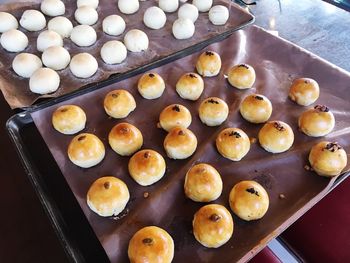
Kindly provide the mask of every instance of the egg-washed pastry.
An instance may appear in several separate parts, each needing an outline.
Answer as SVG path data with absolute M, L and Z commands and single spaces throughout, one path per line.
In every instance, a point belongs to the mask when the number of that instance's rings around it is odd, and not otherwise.
M 178 104 L 172 104 L 163 109 L 161 113 L 160 112 L 159 123 L 160 127 L 167 131 L 169 131 L 173 128 L 177 126 L 188 128 L 190 125 L 192 121 L 191 113 L 190 112 L 185 106 Z
M 146 99 L 156 99 L 162 96 L 163 93 L 165 89 L 165 83 L 164 81 L 160 75 L 154 72 L 150 72 L 141 76 L 141 77 L 138 82 L 138 90 L 141 96 Z
M 206 51 L 199 56 L 196 66 L 197 71 L 201 76 L 206 77 L 211 77 L 216 76 L 219 74 L 221 67 L 222 64 L 221 59 L 219 54 L 213 51 Z
M 230 84 L 238 89 L 248 89 L 252 87 L 255 82 L 256 78 L 256 76 L 255 71 L 253 67 L 247 64 L 241 64 L 239 65 L 234 66 L 229 70 L 228 75 L 228 80 Z
M 250 142 L 249 138 L 246 133 L 242 130 L 237 128 L 226 128 L 220 132 L 216 139 L 216 145 L 217 149 L 222 156 L 233 161 L 239 161 L 249 152 L 250 148 Z
M 52 117 L 52 122 L 54 129 L 61 133 L 69 135 L 77 133 L 85 128 L 86 122 L 86 115 L 82 108 L 78 106 L 74 105 L 64 105 L 59 107 L 53 112 Z
M 197 147 L 197 139 L 193 132 L 186 128 L 177 126 L 170 130 L 164 141 L 164 148 L 169 158 L 174 159 L 185 159 L 191 156 L 195 151 Z
M 251 94 L 244 98 L 240 106 L 240 112 L 243 118 L 248 121 L 252 123 L 263 123 L 267 121 L 270 117 L 272 113 L 272 105 L 269 99 L 266 97 L 262 95 L 258 94 Z
M 195 73 L 187 73 L 183 75 L 182 75 L 178 81 L 176 85 L 176 90 L 179 95 L 181 98 L 195 101 L 196 100 L 200 97 L 204 89 L 204 82 L 200 75 L 199 75 Z
M 310 78 L 298 78 L 300 79 L 295 79 L 292 84 L 289 91 L 289 98 L 293 101 L 302 106 L 308 106 L 315 102 L 318 99 L 320 92 L 318 83 L 314 80 Z
M 135 110 L 136 106 L 136 103 L 134 97 L 126 90 L 118 89 L 116 90 L 111 91 L 105 96 L 103 104 L 105 111 L 108 115 L 114 118 L 119 119 L 127 117 L 131 112 Z
M 201 121 L 208 126 L 218 126 L 222 124 L 227 119 L 229 110 L 228 106 L 225 101 L 219 98 L 215 97 L 210 97 L 206 99 L 200 104 L 199 111 L 199 116 Z

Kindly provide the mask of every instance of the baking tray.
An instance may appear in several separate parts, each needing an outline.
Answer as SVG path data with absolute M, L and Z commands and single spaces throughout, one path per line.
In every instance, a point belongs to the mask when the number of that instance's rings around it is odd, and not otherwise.
M 237 30 L 249 24 L 253 23 L 255 17 L 238 5 L 229 0 L 215 0 L 213 4 L 221 4 L 227 6 L 230 12 L 230 17 L 227 23 L 222 26 L 215 26 L 210 23 L 208 17 L 208 13 L 200 13 L 199 17 L 195 24 L 196 26 L 196 32 L 192 38 L 185 40 L 177 40 L 172 36 L 171 29 L 173 21 L 177 18 L 177 12 L 169 14 L 167 14 L 167 21 L 164 28 L 157 30 L 150 30 L 142 22 L 144 10 L 149 7 L 157 4 L 155 0 L 140 2 L 140 9 L 136 14 L 130 15 L 125 15 L 121 13 L 117 7 L 116 1 L 105 0 L 101 0 L 98 9 L 99 19 L 97 23 L 92 26 L 97 31 L 97 42 L 93 45 L 89 47 L 79 47 L 74 44 L 68 39 L 64 39 L 64 46 L 70 52 L 71 56 L 81 52 L 87 52 L 91 54 L 96 58 L 99 65 L 99 69 L 91 78 L 85 79 L 81 79 L 74 77 L 68 68 L 58 72 L 61 78 L 61 83 L 59 89 L 52 94 L 40 95 L 30 92 L 27 79 L 22 78 L 16 75 L 12 68 L 12 61 L 17 53 L 11 53 L 4 51 L 0 46 L 0 88 L 6 100 L 12 108 L 22 108 L 29 107 L 40 98 L 55 98 L 71 92 L 81 88 L 89 87 L 109 78 L 117 80 L 121 74 L 132 71 L 140 72 L 148 68 L 157 66 L 161 63 L 169 62 L 176 59 L 189 52 L 194 52 L 201 49 L 205 46 L 223 39 Z M 140 29 L 147 33 L 150 43 L 148 50 L 144 52 L 136 53 L 128 52 L 128 58 L 122 63 L 114 65 L 108 65 L 103 62 L 100 56 L 100 50 L 103 44 L 110 40 L 123 40 L 125 33 L 131 29 Z M 126 22 L 126 31 L 121 35 L 116 37 L 108 35 L 102 32 L 102 22 L 103 18 L 112 14 L 117 14 L 122 16 Z M 24 11 L 31 8 L 40 10 L 40 4 L 41 0 L 24 1 L 19 3 L 6 3 L 7 0 L 0 0 L 0 3 L 5 2 L 5 4 L 0 5 L 0 11 L 10 11 L 18 20 Z M 36 50 L 36 39 L 40 32 L 28 32 L 21 28 L 28 36 L 30 45 L 24 52 L 34 53 L 40 57 L 41 53 Z M 66 11 L 65 16 L 71 20 L 74 26 L 78 24 L 74 18 L 74 12 L 76 8 L 76 0 L 65 1 L 66 7 Z M 46 17 L 48 22 L 50 18 Z
M 195 110 L 201 102 L 190 102 L 180 99 L 174 92 L 174 82 L 182 73 L 193 70 L 198 54 L 194 54 L 154 70 L 161 73 L 168 85 L 165 95 L 155 103 L 140 99 L 134 85 L 139 76 L 125 76 L 117 83 L 104 83 L 94 92 L 81 92 L 69 95 L 15 116 L 9 120 L 7 125 L 11 136 L 34 184 L 69 254 L 74 260 L 101 261 L 107 259 L 96 236 L 101 239 L 106 249 L 105 239 L 101 237 L 101 233 L 112 239 L 122 235 L 118 248 L 112 248 L 120 262 L 126 261 L 126 246 L 132 234 L 144 225 L 155 224 L 167 229 L 174 238 L 176 248 L 174 262 L 181 262 L 184 258 L 197 262 L 226 262 L 247 261 L 287 227 L 315 204 L 339 183 L 348 176 L 348 172 L 335 179 L 325 179 L 303 169 L 311 146 L 320 140 L 302 135 L 296 128 L 297 118 L 305 108 L 296 105 L 287 99 L 288 88 L 294 78 L 300 76 L 314 77 L 321 85 L 321 95 L 318 102 L 329 106 L 336 116 L 336 129 L 325 139 L 338 141 L 350 152 L 349 129 L 350 121 L 347 115 L 350 111 L 347 89 L 350 78 L 349 74 L 308 52 L 257 27 L 253 26 L 235 33 L 226 40 L 211 45 L 208 49 L 218 51 L 223 59 L 223 70 L 219 77 L 205 79 L 206 87 L 201 99 L 213 95 L 223 97 L 230 104 L 230 117 L 226 123 L 216 128 L 209 128 L 201 124 Z M 60 164 L 63 171 L 67 169 L 74 172 L 75 179 L 67 184 L 46 145 L 49 142 L 51 152 L 57 159 L 57 153 L 64 157 L 66 146 L 72 137 L 58 135 L 47 126 L 48 118 L 53 110 L 61 104 L 74 103 L 83 106 L 89 119 L 87 131 L 92 131 L 104 140 L 109 130 L 116 122 L 105 117 L 101 120 L 103 96 L 110 90 L 121 86 L 134 94 L 139 106 L 127 120 L 139 127 L 144 134 L 145 146 L 153 148 L 165 155 L 160 142 L 166 136 L 164 131 L 157 129 L 146 131 L 147 123 L 136 118 L 148 116 L 155 126 L 157 117 L 162 108 L 171 103 L 182 103 L 192 111 L 193 123 L 190 127 L 199 138 L 199 148 L 193 157 L 184 161 L 172 161 L 167 158 L 168 170 L 165 178 L 153 186 L 145 188 L 136 185 L 129 177 L 126 170 L 127 158 L 119 158 L 120 168 L 112 170 L 106 165 L 119 159 L 109 148 L 102 164 L 88 170 L 83 170 L 71 165 L 68 160 Z M 198 161 L 212 163 L 221 172 L 224 183 L 223 195 L 216 202 L 228 206 L 228 193 L 234 184 L 243 179 L 254 179 L 263 184 L 269 193 L 271 205 L 265 217 L 259 221 L 246 223 L 234 216 L 235 230 L 233 238 L 224 246 L 216 250 L 203 248 L 194 239 L 191 233 L 191 221 L 194 213 L 201 205 L 185 199 L 182 188 L 184 175 L 188 168 Z M 291 150 L 283 154 L 273 155 L 262 150 L 257 144 L 253 144 L 250 152 L 241 162 L 235 163 L 220 157 L 214 147 L 213 140 L 221 129 L 228 126 L 240 127 L 252 137 L 256 137 L 261 125 L 252 125 L 243 120 L 236 111 L 242 97 L 253 92 L 262 93 L 270 98 L 275 108 L 271 119 L 282 119 L 293 126 L 296 137 L 295 144 Z M 87 209 L 83 197 L 92 181 L 105 174 L 111 174 L 120 177 L 128 184 L 132 197 L 128 206 L 129 214 L 117 221 L 101 218 Z M 226 82 L 223 74 L 229 66 L 244 62 L 254 65 L 257 72 L 257 82 L 252 90 L 240 91 L 229 86 Z M 46 144 L 42 139 L 31 116 L 35 116 L 38 126 L 48 128 L 41 131 L 46 140 Z M 58 136 L 56 142 L 48 139 L 50 132 L 52 137 Z M 144 199 L 143 192 L 149 192 L 150 198 Z M 121 235 L 107 235 L 119 230 Z M 111 257 L 111 243 L 106 243 Z M 94 230 L 97 235 L 93 238 L 83 238 L 87 235 L 94 236 Z M 165 74 L 170 66 L 172 70 L 171 74 Z M 67 207 L 71 209 L 75 213 L 67 213 Z M 285 198 L 279 198 L 280 194 L 284 194 Z M 152 107 L 145 108 L 150 102 Z M 88 108 L 84 103 L 88 99 Z M 75 188 L 79 183 L 80 189 Z

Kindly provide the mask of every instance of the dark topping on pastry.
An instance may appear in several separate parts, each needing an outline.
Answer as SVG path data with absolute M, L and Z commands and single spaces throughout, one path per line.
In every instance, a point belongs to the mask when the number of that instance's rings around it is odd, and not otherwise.
M 258 100 L 264 100 L 264 98 L 260 96 L 255 96 L 254 98 Z
M 109 189 L 111 186 L 110 182 L 108 181 L 106 181 L 103 185 L 105 189 Z
M 178 112 L 180 112 L 180 107 L 177 105 L 176 105 L 172 107 L 172 110 Z
M 129 132 L 129 128 L 127 127 L 122 127 L 120 130 L 120 132 L 125 134 Z
M 79 137 L 78 140 L 79 141 L 81 141 L 85 139 L 86 137 L 87 136 L 83 135 Z
M 245 64 L 241 64 L 237 66 L 240 67 L 245 67 L 243 68 L 249 69 L 249 66 Z
M 309 84 L 309 81 L 308 80 L 304 80 L 305 85 L 306 84 Z
M 314 109 L 319 111 L 322 112 L 329 112 L 329 108 L 327 106 L 323 105 L 316 105 L 314 108 Z
M 111 94 L 112 98 L 118 98 L 119 94 L 120 93 L 115 93 Z
M 213 56 L 214 54 L 214 53 L 210 51 L 206 51 L 205 54 L 208 56 Z
M 156 76 L 152 73 L 149 73 L 148 76 L 152 78 Z
M 151 246 L 153 243 L 153 239 L 149 238 L 146 238 L 142 240 L 142 243 L 146 245 Z
M 243 136 L 239 135 L 241 134 L 236 131 L 235 132 L 231 131 L 228 135 L 229 136 L 235 136 L 236 138 L 240 138 Z
M 221 218 L 221 216 L 214 213 L 215 214 L 212 214 L 209 218 L 211 221 L 216 222 L 220 220 Z
M 274 122 L 274 127 L 279 131 L 283 131 L 286 129 L 282 126 L 284 125 L 282 125 L 278 122 Z
M 197 76 L 192 73 L 191 72 L 188 76 L 192 78 L 197 78 Z
M 209 99 L 211 100 L 207 100 L 206 103 L 217 104 L 219 104 L 219 102 L 213 99 Z
M 331 142 L 333 143 L 328 143 L 325 147 L 326 150 L 333 152 L 337 151 L 343 148 L 336 142 Z
M 182 136 L 185 135 L 185 132 L 182 130 L 181 129 L 178 133 L 178 135 Z
M 258 190 L 257 192 L 253 187 L 251 188 L 246 189 L 247 192 L 251 194 L 256 194 L 254 195 L 259 196 Z
M 62 113 L 63 111 L 63 113 L 68 111 L 70 109 L 66 108 L 64 108 L 60 110 Z
M 144 154 L 144 158 L 146 158 L 146 159 L 150 157 L 151 156 L 150 152 L 146 151 Z
M 203 173 L 207 170 L 205 168 L 199 167 L 201 168 L 197 168 L 197 173 Z

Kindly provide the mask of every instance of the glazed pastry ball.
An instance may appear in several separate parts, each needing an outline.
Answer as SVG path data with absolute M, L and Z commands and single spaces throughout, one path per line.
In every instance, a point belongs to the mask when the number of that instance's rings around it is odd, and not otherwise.
M 197 139 L 193 132 L 186 128 L 177 126 L 170 130 L 164 141 L 164 147 L 169 158 L 174 159 L 185 159 L 191 156 L 195 151 L 197 147 Z
M 220 71 L 222 65 L 220 56 L 215 52 L 211 51 L 207 51 L 203 53 L 202 53 L 199 58 L 196 65 L 197 72 L 204 77 L 212 77 L 218 75 Z
M 70 61 L 70 55 L 68 51 L 64 48 L 60 46 L 53 46 L 44 50 L 43 54 L 42 55 L 42 60 L 45 66 L 50 68 L 54 70 L 60 70 L 64 69 L 69 65 Z
M 318 98 L 320 93 L 318 84 L 315 80 L 308 78 L 301 78 L 294 80 L 290 88 L 289 93 L 289 98 L 293 101 L 302 106 L 308 106 L 315 102 Z
M 184 188 L 186 196 L 192 200 L 198 202 L 210 202 L 216 200 L 221 195 L 223 187 L 223 183 L 220 175 L 216 169 L 212 166 L 208 164 L 203 163 L 193 166 L 187 173 L 185 179 Z
M 143 21 L 146 26 L 152 29 L 158 29 L 163 28 L 166 22 L 166 16 L 163 10 L 158 7 L 154 6 L 153 7 L 149 7 L 145 12 L 143 17 Z
M 163 11 L 171 13 L 171 12 L 175 12 L 178 9 L 179 5 L 179 0 L 159 0 L 159 9 L 160 7 Z
M 54 111 L 52 117 L 52 122 L 54 129 L 63 134 L 69 135 L 77 133 L 84 129 L 86 124 L 86 115 L 84 111 L 79 106 L 73 105 L 63 105 L 65 106 L 61 106 Z
M 71 32 L 70 38 L 75 45 L 82 47 L 87 47 L 93 45 L 96 41 L 97 37 L 96 32 L 93 27 L 92 27 L 88 25 L 79 25 L 75 27 L 74 27 Z
M 190 111 L 184 106 L 179 104 L 172 104 L 163 109 L 164 110 L 160 113 L 159 122 L 160 127 L 169 132 L 172 128 L 179 126 L 186 128 L 187 128 L 191 125 L 192 119 Z
M 69 66 L 70 70 L 74 76 L 78 77 L 79 78 L 88 78 L 94 75 L 96 72 L 98 68 L 98 64 L 96 60 L 93 56 L 88 53 L 79 53 L 72 58 Z
M 21 26 L 25 29 L 29 31 L 39 31 L 45 28 L 46 24 L 46 20 L 44 15 L 40 12 L 32 9 L 33 10 L 26 10 L 22 15 L 20 21 L 19 21 Z
M 213 0 L 193 0 L 193 5 L 195 5 L 198 9 L 201 12 L 205 12 L 209 11 L 212 6 L 213 2 Z
M 178 17 L 181 18 L 186 18 L 190 19 L 193 23 L 198 19 L 199 13 L 198 15 L 198 10 L 196 6 L 192 4 L 185 3 L 179 8 L 178 13 Z
M 174 255 L 174 243 L 172 237 L 164 230 L 158 227 L 154 226 L 149 226 L 143 228 L 135 233 L 131 239 L 129 243 L 128 250 L 128 255 L 130 262 L 135 263 L 139 262 L 160 263 L 168 263 L 172 262 Z
M 45 15 L 50 16 L 59 16 L 64 14 L 65 12 L 65 6 L 63 2 L 59 0 L 43 0 L 41 3 L 41 10 Z
M 120 11 L 124 14 L 131 14 L 136 13 L 139 9 L 139 0 L 118 0 L 118 7 Z
M 29 80 L 29 86 L 30 90 L 34 93 L 41 94 L 46 94 L 54 92 L 58 89 L 60 82 L 60 78 L 56 71 L 53 70 L 49 68 L 38 68 L 32 75 Z
M 201 121 L 208 126 L 218 126 L 220 125 L 227 119 L 229 110 L 227 105 L 226 102 L 216 97 L 211 97 L 206 99 L 200 104 L 199 111 L 199 116 Z
M 241 64 L 233 67 L 229 70 L 228 76 L 228 80 L 231 85 L 239 89 L 248 89 L 252 87 L 255 81 L 256 77 L 255 71 L 253 67 L 247 64 Z
M 8 31 L 7 31 L 1 35 L 0 40 L 1 46 L 6 50 L 10 52 L 20 52 L 24 50 L 28 45 L 28 39 L 26 35 L 22 32 L 16 29 L 12 29 Z
M 213 25 L 225 25 L 229 17 L 229 13 L 228 8 L 222 5 L 215 5 L 217 6 L 213 6 L 209 11 L 209 19 Z
M 89 6 L 82 6 L 78 8 L 77 8 L 74 14 L 76 20 L 79 24 L 88 25 L 92 25 L 96 23 L 98 19 L 98 14 L 96 10 L 93 7 Z
M 111 15 L 109 16 L 108 16 L 104 19 L 102 24 L 103 30 L 106 34 L 110 35 L 115 36 L 121 35 L 125 30 L 126 26 L 126 24 L 124 20 L 121 16 L 117 15 Z
M 324 136 L 330 133 L 333 129 L 335 125 L 335 119 L 333 113 L 329 109 L 329 108 L 323 105 L 316 105 L 315 107 L 304 112 L 302 114 L 299 118 L 298 124 L 301 131 L 309 136 L 316 137 Z
M 234 186 L 231 191 L 229 197 L 229 203 L 232 210 L 236 215 L 242 219 L 247 221 L 256 220 L 262 218 L 266 213 L 268 209 L 269 205 L 269 197 L 265 189 L 258 183 L 254 181 L 241 181 Z
M 93 134 L 87 133 L 83 133 L 74 137 L 70 143 L 68 147 L 68 156 L 71 161 L 76 165 L 82 168 L 89 168 L 94 166 L 100 163 L 104 159 L 105 153 L 105 148 L 103 143 L 98 137 Z
M 127 117 L 131 112 L 135 110 L 136 106 L 136 103 L 134 98 L 128 91 L 124 90 L 113 90 L 106 95 L 104 99 L 104 108 L 106 113 L 110 116 L 114 118 L 119 119 Z
M 138 90 L 141 96 L 146 99 L 156 99 L 162 96 L 163 93 L 165 89 L 165 83 L 161 76 L 157 73 L 151 72 L 152 73 L 147 73 L 145 74 L 139 79 L 138 84 Z
M 0 27 L 0 33 L 3 33 L 12 29 L 16 29 L 18 28 L 18 24 L 17 20 L 12 14 L 5 12 L 0 12 L 0 22 L 1 20 Z
M 180 40 L 184 39 L 188 39 L 190 38 L 194 35 L 195 31 L 195 26 L 193 22 L 190 19 L 186 18 L 178 18 L 178 19 L 174 21 L 172 28 L 172 32 L 175 38 Z
M 197 241 L 206 247 L 211 248 L 217 248 L 225 244 L 231 238 L 233 233 L 234 227 L 233 219 L 230 213 L 224 206 L 216 204 L 209 204 L 201 208 L 195 213 L 194 218 L 192 223 L 193 227 L 193 233 Z
M 141 148 L 143 144 L 143 138 L 142 134 L 139 129 L 132 125 L 128 123 L 119 123 L 113 127 L 109 134 L 109 143 L 112 149 L 118 154 L 122 156 L 129 156 L 133 154 Z
M 102 46 L 100 53 L 101 57 L 105 63 L 110 64 L 117 64 L 121 63 L 126 59 L 127 55 L 127 50 L 125 46 L 122 42 L 116 40 L 112 40 L 107 42 Z
M 40 33 L 37 39 L 37 47 L 38 51 L 42 52 L 46 49 L 53 46 L 63 46 L 63 41 L 61 36 L 57 33 L 53 31 L 47 30 Z
M 267 151 L 273 153 L 281 153 L 287 151 L 292 145 L 294 141 L 294 135 L 293 131 L 289 125 L 281 121 L 269 121 L 263 126 L 259 132 L 258 136 L 260 145 Z
M 136 29 L 132 29 L 125 34 L 124 39 L 124 43 L 128 50 L 132 52 L 141 52 L 147 50 L 149 45 L 149 40 L 147 34 L 140 30 Z
M 97 8 L 99 4 L 99 0 L 77 0 L 77 6 L 78 8 L 82 6 L 90 6 L 96 9 L 97 9 Z
M 216 145 L 217 149 L 222 156 L 230 160 L 235 161 L 239 161 L 249 152 L 250 148 L 250 142 L 249 138 L 245 132 L 240 129 L 236 128 L 226 128 L 220 132 L 216 139 Z
M 196 100 L 200 97 L 204 89 L 204 82 L 202 78 L 198 74 L 194 73 L 187 73 L 183 75 L 182 75 L 180 79 L 178 81 L 176 85 L 176 90 L 179 95 L 181 98 L 195 101 Z
M 42 63 L 40 59 L 40 58 L 35 55 L 28 53 L 19 53 L 14 59 L 12 63 L 12 67 L 15 72 L 20 76 L 26 78 L 30 78 L 34 72 L 38 69 L 42 67 Z
M 57 17 L 55 17 L 51 19 L 48 23 L 48 30 L 53 31 L 54 31 L 59 34 L 62 38 L 66 38 L 70 37 L 70 35 L 73 29 L 73 26 L 71 22 L 68 18 L 61 16 Z
M 258 94 L 252 94 L 245 97 L 240 106 L 240 112 L 243 118 L 248 121 L 252 123 L 263 123 L 267 121 L 270 117 L 272 113 L 272 105 L 269 99 L 266 97 L 262 95 Z
M 115 177 L 111 176 L 106 176 L 96 180 L 90 187 L 87 194 L 87 204 L 91 210 L 101 216 L 105 217 L 116 216 L 122 212 L 125 208 L 130 198 L 129 190 L 126 184 L 121 180 Z
M 166 168 L 166 164 L 164 158 L 157 151 L 147 149 L 139 151 L 132 156 L 129 161 L 128 168 L 130 174 L 133 179 L 139 184 L 143 186 L 148 186 L 153 184 L 157 182 L 164 176 Z
M 322 141 L 312 147 L 309 156 L 309 161 L 311 166 L 316 173 L 321 176 L 330 177 L 337 176 L 341 174 L 342 170 L 346 167 L 347 163 L 347 154 L 343 148 L 336 142 Z

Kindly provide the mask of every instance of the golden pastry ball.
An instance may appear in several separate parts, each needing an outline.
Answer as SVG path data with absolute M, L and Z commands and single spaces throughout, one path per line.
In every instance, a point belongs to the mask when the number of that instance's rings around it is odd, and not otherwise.
M 128 91 L 120 89 L 116 90 L 114 90 L 110 92 L 105 96 L 104 101 L 104 108 L 106 113 L 110 116 L 114 118 L 119 119 L 127 117 L 131 112 L 135 110 L 136 106 L 136 103 L 134 97 Z
M 266 97 L 262 95 L 258 94 L 252 94 L 245 97 L 240 106 L 240 112 L 243 118 L 248 121 L 252 123 L 263 123 L 267 121 L 270 117 L 272 113 L 272 105 L 269 99 Z
M 147 73 L 143 75 L 142 76 L 139 80 L 138 83 L 138 90 L 141 96 L 146 99 L 156 99 L 162 96 L 163 93 L 165 89 L 165 83 L 161 76 L 157 73 L 151 72 L 152 73 Z
M 105 217 L 116 216 L 122 212 L 125 208 L 130 198 L 129 190 L 126 184 L 121 180 L 115 177 L 111 176 L 107 176 L 98 179 L 91 185 L 88 191 L 87 196 L 87 203 L 90 209 L 99 215 Z
M 206 247 L 211 248 L 217 248 L 225 244 L 231 238 L 233 233 L 234 227 L 233 219 L 230 213 L 224 206 L 216 204 L 209 204 L 201 208 L 195 213 L 193 221 L 193 233 L 197 241 Z
M 314 80 L 310 78 L 301 78 L 294 80 L 290 88 L 289 93 L 289 98 L 293 101 L 302 106 L 308 106 L 315 102 L 318 99 L 320 92 L 318 83 Z
M 172 238 L 166 231 L 161 228 L 154 226 L 148 226 L 143 228 L 136 232 L 129 242 L 128 251 L 128 256 L 131 263 L 139 263 L 143 262 L 156 263 L 168 263 L 172 262 L 174 255 L 174 243 Z
M 63 105 L 65 106 L 61 106 L 54 111 L 52 115 L 52 122 L 54 129 L 63 134 L 69 135 L 77 133 L 85 128 L 86 122 L 86 115 L 82 108 L 78 106 L 74 105 Z
M 163 109 L 163 110 L 160 115 L 159 120 L 159 124 L 164 130 L 168 131 L 177 126 L 182 126 L 180 127 L 188 128 L 190 125 L 192 121 L 191 113 L 190 112 L 185 106 L 178 104 L 172 104 Z
M 181 98 L 195 101 L 196 100 L 200 97 L 204 89 L 204 82 L 200 75 L 199 75 L 195 73 L 187 73 L 182 76 L 181 76 L 176 85 L 176 90 L 179 95 Z
M 216 145 L 217 149 L 222 156 L 233 161 L 239 161 L 249 152 L 250 148 L 250 142 L 249 138 L 246 133 L 242 130 L 237 128 L 226 128 L 220 132 L 216 139 Z
M 228 80 L 230 84 L 238 89 L 248 89 L 252 87 L 255 82 L 256 78 L 256 76 L 255 71 L 253 67 L 247 64 L 241 64 L 239 65 L 234 66 L 229 70 L 228 75 Z
M 242 219 L 247 221 L 256 220 L 262 218 L 266 213 L 268 209 L 269 205 L 269 197 L 265 189 L 258 183 L 254 181 L 241 181 L 234 186 L 231 191 L 229 196 L 229 200 L 230 206 L 232 210 L 236 215 Z
M 340 175 L 343 170 L 347 164 L 347 154 L 343 148 L 336 142 L 322 141 L 313 146 L 310 152 L 309 156 L 309 160 L 310 164 L 313 169 L 318 175 L 328 177 L 332 177 Z
M 228 116 L 229 110 L 228 106 L 225 101 L 219 98 L 215 97 L 211 97 L 206 99 L 200 104 L 199 111 L 199 116 L 201 121 L 208 126 L 218 126 L 225 122 Z
M 143 144 L 143 137 L 141 131 L 137 128 L 131 124 L 127 123 L 119 123 L 112 128 L 110 132 L 108 137 L 109 143 L 112 149 L 118 154 L 122 156 L 129 156 L 133 154 L 141 148 Z
M 195 151 L 197 147 L 197 139 L 193 132 L 186 128 L 182 127 L 175 127 L 170 130 L 164 141 L 164 148 L 166 152 L 168 157 L 172 159 L 185 159 L 191 156 Z
M 216 200 L 221 195 L 223 187 L 223 183 L 220 175 L 218 171 L 212 166 L 204 163 L 200 163 L 190 168 L 185 177 L 184 190 L 187 197 L 196 202 L 210 202 Z
M 204 77 L 211 77 L 216 76 L 219 74 L 221 67 L 222 64 L 220 56 L 218 53 L 211 51 L 207 51 L 203 53 L 202 53 L 198 59 L 196 66 L 196 69 L 199 74 Z

